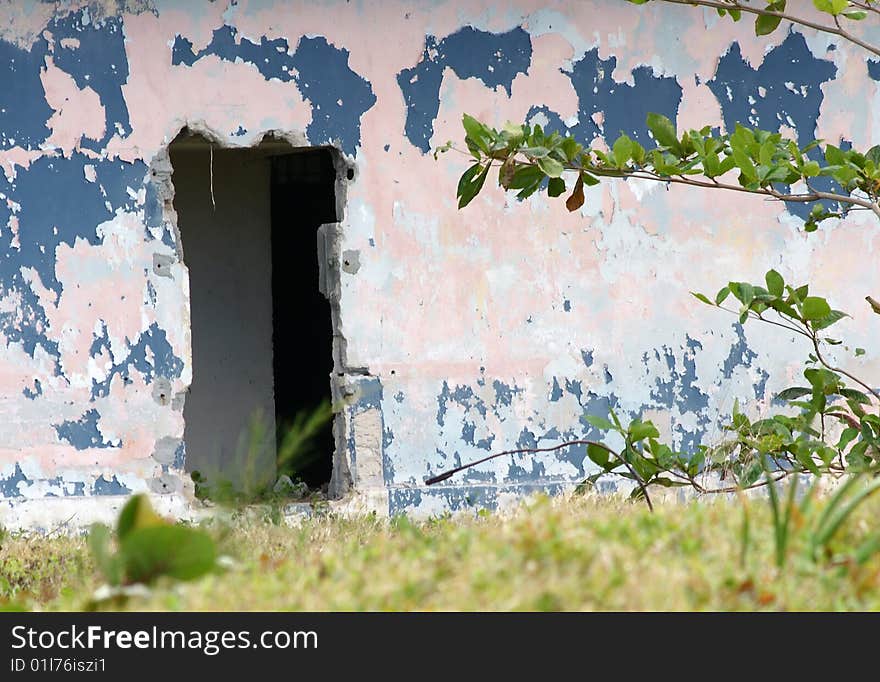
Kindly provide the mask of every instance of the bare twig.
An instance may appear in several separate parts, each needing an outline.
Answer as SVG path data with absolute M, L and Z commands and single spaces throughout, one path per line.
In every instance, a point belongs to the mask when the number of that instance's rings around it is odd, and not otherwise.
M 542 448 L 523 448 L 499 452 L 454 468 L 424 480 L 425 485 L 431 485 L 441 482 L 450 478 L 455 474 L 472 467 L 496 458 L 504 456 L 522 454 L 530 454 L 550 452 L 576 445 L 596 446 L 606 451 L 622 463 L 628 470 L 639 487 L 649 509 L 653 512 L 653 505 L 644 482 L 629 462 L 613 449 L 600 442 L 588 440 L 572 440 L 553 446 Z
M 875 397 L 880 402 L 880 393 L 857 377 L 843 369 L 832 365 L 825 360 L 821 353 L 818 337 L 814 332 L 811 337 L 816 355 L 820 363 L 829 370 L 840 374 L 847 377 L 861 386 Z

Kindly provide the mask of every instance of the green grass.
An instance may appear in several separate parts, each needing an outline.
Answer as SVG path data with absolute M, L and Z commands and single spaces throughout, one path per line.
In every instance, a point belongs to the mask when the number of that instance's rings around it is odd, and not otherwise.
M 751 610 L 863 610 L 880 608 L 880 560 L 876 557 L 861 567 L 841 565 L 830 558 L 817 565 L 803 558 L 796 536 L 787 569 L 776 569 L 769 507 L 763 499 L 750 502 L 750 546 L 742 563 L 742 503 L 718 499 L 689 505 L 661 504 L 653 516 L 642 506 L 608 497 L 533 498 L 512 513 L 454 517 L 420 523 L 372 518 L 315 518 L 296 528 L 255 521 L 214 522 L 208 526 L 223 552 L 234 560 L 232 567 L 192 583 L 159 582 L 147 598 L 131 598 L 124 607 L 133 610 Z M 33 538 L 6 536 L 0 547 L 0 602 L 47 610 L 81 609 L 100 583 L 83 538 Z M 866 502 L 838 536 L 831 550 L 838 553 L 855 545 L 871 531 L 880 510 L 880 499 Z

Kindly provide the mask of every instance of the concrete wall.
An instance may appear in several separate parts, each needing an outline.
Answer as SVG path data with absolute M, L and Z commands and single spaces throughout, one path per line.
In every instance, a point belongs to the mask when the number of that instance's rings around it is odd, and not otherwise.
M 859 367 L 866 374 L 880 370 L 862 297 L 876 286 L 876 228 L 864 211 L 810 236 L 801 229 L 806 208 L 642 182 L 607 182 L 588 190 L 586 204 L 574 215 L 540 195 L 521 203 L 494 187 L 462 213 L 455 209 L 455 186 L 466 161 L 454 153 L 435 161 L 430 147 L 460 137 L 463 111 L 494 121 L 538 120 L 590 142 L 623 131 L 646 143 L 645 113 L 659 110 L 685 127 L 742 122 L 866 148 L 880 139 L 876 122 L 880 91 L 863 53 L 826 35 L 800 30 L 757 39 L 747 21 L 734 24 L 709 11 L 652 3 L 642 8 L 617 0 L 543 0 L 356 3 L 255 0 L 206 3 L 154 0 L 119 13 L 98 2 L 18 2 L 0 6 L 0 73 L 13 87 L 0 87 L 0 337 L 0 496 L 13 515 L 26 504 L 148 489 L 172 493 L 183 489 L 184 414 L 177 399 L 193 382 L 188 264 L 180 260 L 166 148 L 185 124 L 225 147 L 251 147 L 270 130 L 299 145 L 333 144 L 340 152 L 342 218 L 325 250 L 335 321 L 335 394 L 347 401 L 337 427 L 336 493 L 353 487 L 387 511 L 436 511 L 498 501 L 527 489 L 560 489 L 588 473 L 583 451 L 496 461 L 432 489 L 420 485 L 424 476 L 491 451 L 595 434 L 581 418 L 614 405 L 623 415 L 652 417 L 682 449 L 719 438 L 718 416 L 729 413 L 736 397 L 753 413 L 768 410 L 773 393 L 798 375 L 803 348 L 775 331 L 741 326 L 694 301 L 687 291 L 713 291 L 729 277 L 754 279 L 773 266 L 787 278 L 809 281 L 854 315 L 845 328 L 851 345 L 869 348 Z
M 273 477 L 275 456 L 275 415 L 273 385 L 273 342 L 271 272 L 270 171 L 268 158 L 260 150 L 210 150 L 208 144 L 184 139 L 171 152 L 177 221 L 189 273 L 193 380 L 184 401 L 186 469 L 199 472 L 214 481 L 226 479 L 250 486 Z

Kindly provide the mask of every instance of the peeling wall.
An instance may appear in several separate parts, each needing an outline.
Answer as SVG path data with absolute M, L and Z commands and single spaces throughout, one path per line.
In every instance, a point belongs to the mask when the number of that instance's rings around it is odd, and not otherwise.
M 729 414 L 736 397 L 754 413 L 768 409 L 772 394 L 796 376 L 803 347 L 773 330 L 743 329 L 721 314 L 695 304 L 688 290 L 714 291 L 728 277 L 757 279 L 769 267 L 828 292 L 836 306 L 855 314 L 846 331 L 853 345 L 871 348 L 869 321 L 858 302 L 877 285 L 874 248 L 878 232 L 863 213 L 809 236 L 801 228 L 805 208 L 630 180 L 590 187 L 584 207 L 570 216 L 561 203 L 536 196 L 521 204 L 494 187 L 462 213 L 455 208 L 455 187 L 465 161 L 453 153 L 435 161 L 429 149 L 460 136 L 463 111 L 491 121 L 537 120 L 589 142 L 624 131 L 645 143 L 644 114 L 659 111 L 690 127 L 737 121 L 863 147 L 879 142 L 880 67 L 831 37 L 795 30 L 756 40 L 750 28 L 689 7 L 629 6 L 620 0 L 388 3 L 146 0 L 139 2 L 0 3 L 0 499 L 8 509 L 32 499 L 110 496 L 144 490 L 181 495 L 185 489 L 182 399 L 192 380 L 188 274 L 172 208 L 167 146 L 185 125 L 226 147 L 254 146 L 270 131 L 301 145 L 332 145 L 340 150 L 343 219 L 319 234 L 336 329 L 334 395 L 347 400 L 336 428 L 335 492 L 358 491 L 391 512 L 494 504 L 523 490 L 563 488 L 588 472 L 583 450 L 495 461 L 432 489 L 422 487 L 423 477 L 497 449 L 557 443 L 561 438 L 596 436 L 581 417 L 614 407 L 626 415 L 651 415 L 683 449 L 720 437 L 716 416 Z M 870 352 L 859 368 L 876 375 L 880 365 Z

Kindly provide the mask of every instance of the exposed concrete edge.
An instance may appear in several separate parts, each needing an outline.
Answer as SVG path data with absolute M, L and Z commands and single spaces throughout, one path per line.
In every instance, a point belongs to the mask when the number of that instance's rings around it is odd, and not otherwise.
M 131 496 L 127 495 L 105 495 L 73 498 L 69 497 L 22 499 L 9 499 L 0 503 L 0 526 L 11 532 L 24 531 L 43 533 L 77 534 L 84 531 L 93 523 L 99 522 L 111 525 L 115 522 L 121 509 Z M 146 493 L 155 509 L 160 515 L 175 519 L 196 522 L 208 518 L 211 514 L 211 509 L 180 494 L 154 494 Z

